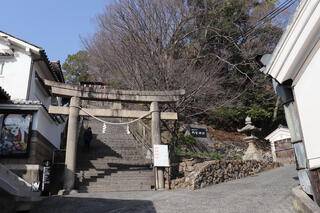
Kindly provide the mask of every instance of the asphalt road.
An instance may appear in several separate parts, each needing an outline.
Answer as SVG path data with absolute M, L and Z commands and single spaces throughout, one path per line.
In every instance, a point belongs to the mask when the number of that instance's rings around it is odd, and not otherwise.
M 169 212 L 224 213 L 278 213 L 294 212 L 291 197 L 291 189 L 298 185 L 297 173 L 294 166 L 287 166 L 260 173 L 257 175 L 216 185 L 210 186 L 200 190 L 193 191 L 185 190 L 163 191 L 116 192 L 100 193 L 92 193 L 90 194 L 82 193 L 70 196 L 54 196 L 44 200 L 38 208 L 33 212 L 40 213 L 63 213 L 67 212 L 78 213 L 87 213 L 92 212 L 96 213 L 113 212 L 146 212 L 157 213 L 162 212 L 169 213 Z

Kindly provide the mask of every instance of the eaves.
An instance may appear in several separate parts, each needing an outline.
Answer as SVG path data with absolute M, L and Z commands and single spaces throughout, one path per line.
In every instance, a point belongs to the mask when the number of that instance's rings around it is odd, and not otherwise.
M 298 74 L 301 68 L 304 64 L 312 51 L 314 47 L 320 39 L 320 0 L 302 0 L 299 5 L 295 13 L 283 35 L 280 40 L 271 57 L 271 59 L 266 68 L 265 73 L 270 75 L 274 78 L 280 83 L 282 83 L 287 80 L 290 79 L 294 80 Z

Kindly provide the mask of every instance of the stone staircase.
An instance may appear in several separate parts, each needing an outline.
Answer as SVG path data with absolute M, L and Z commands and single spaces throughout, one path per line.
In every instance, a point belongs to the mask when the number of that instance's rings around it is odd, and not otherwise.
M 153 171 L 150 167 L 150 160 L 146 160 L 141 149 L 131 134 L 126 134 L 126 126 L 122 126 L 107 125 L 106 133 L 102 134 L 102 123 L 91 118 L 84 121 L 84 127 L 86 128 L 90 126 L 92 130 L 93 136 L 90 146 L 90 150 L 84 150 L 84 145 L 81 141 L 78 146 L 77 161 L 77 184 L 79 192 L 97 192 L 120 191 L 151 190 L 154 185 Z M 104 118 L 104 120 L 115 122 L 120 122 L 120 119 Z

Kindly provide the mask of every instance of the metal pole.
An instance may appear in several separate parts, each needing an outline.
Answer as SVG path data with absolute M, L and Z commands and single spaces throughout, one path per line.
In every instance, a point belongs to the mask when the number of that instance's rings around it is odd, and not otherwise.
M 160 114 L 159 109 L 158 102 L 153 102 L 151 103 L 152 119 L 152 142 L 153 146 L 156 144 L 161 144 L 160 124 Z M 164 189 L 164 173 L 163 168 L 159 167 L 156 167 L 155 169 L 157 174 L 156 177 L 156 182 L 158 186 L 158 189 Z
M 70 107 L 68 125 L 67 140 L 66 155 L 65 162 L 64 183 L 64 189 L 68 191 L 72 190 L 74 188 L 75 176 L 76 164 L 77 142 L 77 130 L 79 113 L 80 99 L 79 97 L 72 97 L 70 103 Z

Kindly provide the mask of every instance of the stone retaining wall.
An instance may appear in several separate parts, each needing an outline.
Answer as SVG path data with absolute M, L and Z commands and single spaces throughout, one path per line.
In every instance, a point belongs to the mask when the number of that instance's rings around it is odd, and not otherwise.
M 239 160 L 213 160 L 211 161 L 207 161 L 200 163 L 196 163 L 192 164 L 192 161 L 183 162 L 180 168 L 184 168 L 186 172 L 184 177 L 172 180 L 170 186 L 171 189 L 182 188 L 187 188 L 191 190 L 202 188 L 208 185 L 216 184 L 236 179 L 239 179 L 251 175 L 253 175 L 266 169 L 269 169 L 281 166 L 279 163 L 274 163 L 266 161 L 259 161 L 251 160 L 247 161 Z

